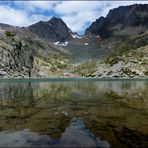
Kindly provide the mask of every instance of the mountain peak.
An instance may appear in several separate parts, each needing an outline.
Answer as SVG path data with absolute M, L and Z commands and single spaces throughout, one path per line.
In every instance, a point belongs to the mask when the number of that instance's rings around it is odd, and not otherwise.
M 115 35 L 116 36 L 132 35 L 141 33 L 145 31 L 148 27 L 147 20 L 148 22 L 148 4 L 133 4 L 135 5 L 125 6 L 121 6 L 117 8 L 111 9 L 105 18 L 103 17 L 101 17 L 91 24 L 91 26 L 86 29 L 85 34 L 92 33 L 92 34 L 101 35 L 103 38 L 107 38 Z
M 53 16 L 49 21 L 63 21 L 61 18 Z

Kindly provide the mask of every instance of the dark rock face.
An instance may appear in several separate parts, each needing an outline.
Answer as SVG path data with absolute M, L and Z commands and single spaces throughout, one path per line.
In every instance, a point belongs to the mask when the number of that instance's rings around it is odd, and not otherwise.
M 101 17 L 94 22 L 92 23 L 90 27 L 86 29 L 85 34 L 91 33 L 94 34 L 98 34 L 102 36 L 103 38 L 107 38 L 111 36 L 116 34 L 116 35 L 120 34 L 119 32 L 125 29 L 124 34 L 131 34 L 134 32 L 135 34 L 139 33 L 144 32 L 147 27 L 148 29 L 148 6 L 147 4 L 141 5 L 143 4 L 133 4 L 135 5 L 125 6 L 121 6 L 117 8 L 110 10 L 106 18 L 102 17 Z M 130 28 L 139 28 L 132 30 L 128 28 Z
M 105 18 L 104 17 L 100 17 L 100 18 L 96 20 L 96 21 L 92 23 L 90 27 L 86 29 L 85 34 L 94 33 L 92 34 L 100 33 L 101 32 L 100 28 L 101 30 L 102 25 L 104 22 Z
M 71 31 L 63 21 L 63 20 L 59 18 L 53 17 L 52 19 L 47 22 L 45 22 L 41 21 L 28 27 L 32 32 L 36 34 L 41 38 L 42 38 L 52 41 L 60 41 L 62 42 L 68 40 L 71 36 L 70 31 L 71 33 Z

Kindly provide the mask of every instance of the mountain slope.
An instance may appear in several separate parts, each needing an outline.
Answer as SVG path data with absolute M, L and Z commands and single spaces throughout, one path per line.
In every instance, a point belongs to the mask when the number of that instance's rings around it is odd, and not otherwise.
M 108 15 L 104 18 L 105 17 L 101 17 L 91 24 L 91 26 L 86 29 L 85 34 L 91 33 L 94 34 L 99 34 L 102 38 L 106 38 L 115 36 L 132 35 L 145 32 L 145 31 L 148 27 L 148 6 L 147 4 L 141 5 L 143 4 L 133 4 L 135 5 L 125 6 L 121 6 L 117 8 L 115 8 L 109 11 Z
M 148 53 L 148 5 L 146 4 L 143 5 L 139 4 L 134 4 L 136 5 L 123 6 L 110 10 L 106 17 L 101 17 L 91 24 L 93 25 L 86 29 L 85 35 L 93 35 L 100 36 L 101 40 L 99 48 L 109 49 L 110 53 L 105 55 L 103 59 L 96 59 L 90 62 L 87 62 L 83 64 L 78 65 L 73 72 L 79 75 L 87 77 L 148 77 L 148 58 L 147 60 Z
M 79 75 L 87 77 L 148 77 L 148 32 L 144 33 L 139 35 L 133 36 L 129 38 L 125 41 L 121 41 L 118 43 L 117 43 L 111 48 L 112 52 L 107 56 L 100 60 L 98 59 L 93 61 L 78 65 L 73 72 Z
M 52 41 L 59 41 L 63 42 L 69 40 L 70 37 L 71 39 L 71 32 L 72 32 L 63 21 L 63 20 L 59 18 L 53 17 L 53 18 L 46 22 L 41 21 L 28 27 L 28 29 L 32 31 L 34 34 L 38 35 L 38 37 Z
M 45 41 L 38 38 L 24 37 L 24 39 L 22 39 L 13 32 L 7 31 L 3 30 L 5 29 L 0 29 L 0 77 L 4 78 L 23 77 L 31 77 L 29 76 L 36 77 L 57 77 L 64 76 L 65 71 L 70 65 L 69 57 L 66 53 L 62 52 L 57 48 L 54 45 L 52 46 Z

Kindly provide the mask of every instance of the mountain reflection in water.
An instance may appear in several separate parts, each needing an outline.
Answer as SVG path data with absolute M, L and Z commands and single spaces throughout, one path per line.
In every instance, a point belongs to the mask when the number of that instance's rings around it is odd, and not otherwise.
M 75 120 L 71 122 L 70 126 L 67 128 L 66 129 L 64 133 L 63 132 L 61 136 L 59 139 L 55 140 L 46 135 L 44 135 L 40 136 L 32 132 L 29 132 L 28 130 L 13 132 L 1 132 L 0 135 L 1 142 L 0 140 L 0 145 L 6 147 L 6 146 L 11 147 L 9 146 L 18 147 L 25 146 L 29 147 L 33 146 L 33 147 L 37 146 L 41 147 L 43 146 L 62 147 L 106 147 L 104 148 L 110 147 L 108 143 L 106 141 L 102 141 L 98 138 L 96 138 L 88 129 L 87 130 L 83 121 L 79 119 L 75 119 Z
M 5 143 L 14 145 L 20 143 L 28 145 L 33 145 L 37 144 L 41 146 L 44 145 L 54 145 L 54 146 L 75 144 L 81 146 L 88 145 L 96 147 L 102 145 L 114 147 L 148 147 L 148 81 L 130 80 L 116 81 L 83 81 L 61 82 L 12 82 L 0 82 L 0 140 L 1 141 L 0 146 L 4 146 L 4 140 L 7 136 L 8 141 Z M 12 135 L 16 135 L 19 139 L 15 139 L 15 136 L 11 139 Z M 67 137 L 66 138 L 63 143 L 63 137 Z M 26 131 L 25 129 L 29 129 L 31 131 Z M 26 134 L 26 138 L 22 135 Z M 82 128 L 86 125 L 86 128 Z

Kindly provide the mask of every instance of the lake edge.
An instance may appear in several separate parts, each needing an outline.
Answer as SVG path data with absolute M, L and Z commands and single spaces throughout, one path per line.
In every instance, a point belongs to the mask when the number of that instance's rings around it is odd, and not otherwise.
M 77 82 L 82 81 L 127 81 L 125 80 L 136 81 L 134 80 L 139 81 L 147 81 L 148 79 L 148 77 L 142 78 L 108 78 L 110 77 L 106 78 L 103 78 L 99 77 L 101 78 L 97 77 L 98 78 L 90 77 L 74 77 L 66 78 L 60 77 L 62 78 L 57 77 L 57 78 L 50 77 L 48 78 L 0 78 L 0 82 L 39 82 L 37 81 L 42 82 L 51 82 L 49 81 L 54 82 L 71 82 L 76 81 L 74 82 L 79 81 Z

